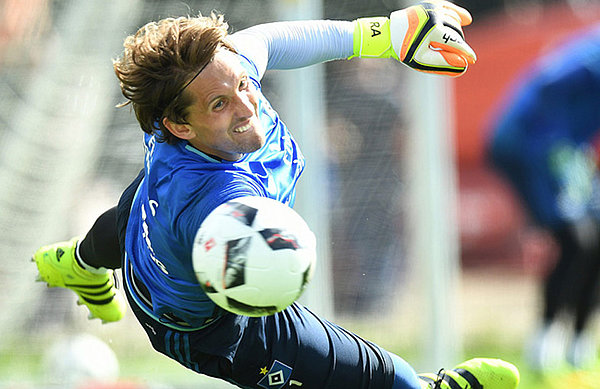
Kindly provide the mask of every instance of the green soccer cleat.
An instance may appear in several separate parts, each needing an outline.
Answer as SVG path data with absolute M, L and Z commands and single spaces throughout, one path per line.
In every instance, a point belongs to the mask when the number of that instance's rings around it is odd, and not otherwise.
M 514 365 L 499 359 L 475 358 L 460 364 L 451 370 L 441 370 L 436 374 L 422 374 L 418 376 L 421 382 L 422 389 L 514 389 L 518 386 L 519 380 L 519 371 Z
M 90 312 L 88 319 L 99 318 L 103 323 L 119 321 L 124 316 L 126 305 L 123 298 L 116 290 L 112 269 L 103 274 L 96 274 L 82 268 L 75 259 L 75 250 L 79 238 L 73 238 L 72 240 L 41 247 L 34 254 L 32 260 L 36 263 L 39 273 L 36 281 L 47 283 L 49 287 L 59 287 L 71 289 L 78 295 L 77 305 L 86 305 Z

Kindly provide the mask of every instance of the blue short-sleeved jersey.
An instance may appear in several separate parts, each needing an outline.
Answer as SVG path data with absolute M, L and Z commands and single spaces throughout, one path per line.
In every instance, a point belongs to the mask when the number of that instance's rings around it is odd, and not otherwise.
M 147 288 L 151 296 L 154 316 L 165 323 L 165 315 L 177 317 L 192 327 L 200 327 L 213 312 L 215 305 L 204 293 L 195 278 L 191 256 L 194 237 L 202 221 L 217 206 L 231 199 L 247 195 L 262 196 L 272 198 L 292 206 L 294 201 L 296 183 L 304 167 L 304 159 L 297 145 L 285 125 L 260 91 L 259 75 L 255 65 L 241 54 L 240 60 L 253 84 L 258 90 L 259 101 L 258 112 L 259 118 L 266 132 L 266 143 L 262 148 L 235 162 L 219 161 L 197 150 L 184 140 L 174 145 L 157 142 L 154 136 L 145 135 L 145 176 L 138 189 L 133 202 L 126 232 L 125 253 L 137 276 Z

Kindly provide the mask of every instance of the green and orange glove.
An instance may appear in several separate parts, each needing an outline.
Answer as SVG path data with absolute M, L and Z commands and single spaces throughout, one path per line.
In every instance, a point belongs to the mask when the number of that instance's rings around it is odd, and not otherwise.
M 416 5 L 400 10 L 392 12 L 389 17 L 376 17 L 362 18 L 355 20 L 354 44 L 354 54 L 350 58 L 356 57 L 367 58 L 387 58 L 391 57 L 418 71 L 451 76 L 461 76 L 467 69 L 469 64 L 475 63 L 476 55 L 472 48 L 465 42 L 462 27 L 470 24 L 472 20 L 470 13 L 465 9 L 445 0 L 427 0 Z

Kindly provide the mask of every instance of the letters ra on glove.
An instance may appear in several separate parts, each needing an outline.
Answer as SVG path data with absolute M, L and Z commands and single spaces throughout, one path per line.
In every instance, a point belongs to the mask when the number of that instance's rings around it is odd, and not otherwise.
M 382 58 L 393 57 L 408 66 L 418 71 L 456 77 L 462 75 L 467 69 L 469 64 L 474 64 L 476 60 L 476 55 L 472 48 L 466 43 L 462 27 L 470 24 L 472 20 L 470 13 L 465 9 L 447 1 L 441 0 L 429 0 L 407 8 L 392 12 L 389 18 L 383 17 L 362 18 L 355 21 L 354 44 L 354 54 L 351 58 L 357 56 L 363 58 Z

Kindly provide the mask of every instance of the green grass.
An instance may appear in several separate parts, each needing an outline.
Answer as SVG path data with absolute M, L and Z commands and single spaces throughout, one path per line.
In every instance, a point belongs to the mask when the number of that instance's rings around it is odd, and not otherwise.
M 173 388 L 234 388 L 227 384 L 220 384 L 211 379 L 200 376 L 153 350 L 138 327 L 119 326 L 100 327 L 99 337 L 108 342 L 118 355 L 120 363 L 121 375 L 126 381 L 170 384 Z M 485 333 L 474 334 L 464 342 L 463 359 L 475 357 L 496 357 L 512 362 L 519 368 L 521 375 L 520 389 L 590 389 L 600 387 L 600 367 L 594 371 L 582 372 L 562 371 L 546 378 L 541 377 L 527 367 L 522 355 L 522 342 L 518 337 L 504 336 L 493 331 Z M 8 342 L 7 347 L 0 351 L 0 389 L 38 387 L 43 386 L 44 369 L 42 351 L 47 348 L 53 337 L 45 336 L 21 337 Z M 418 337 L 406 336 L 406 332 L 399 331 L 386 321 L 386 325 L 374 326 L 372 322 L 358 323 L 340 323 L 348 328 L 398 354 L 411 363 L 423 359 L 416 346 L 410 342 Z

